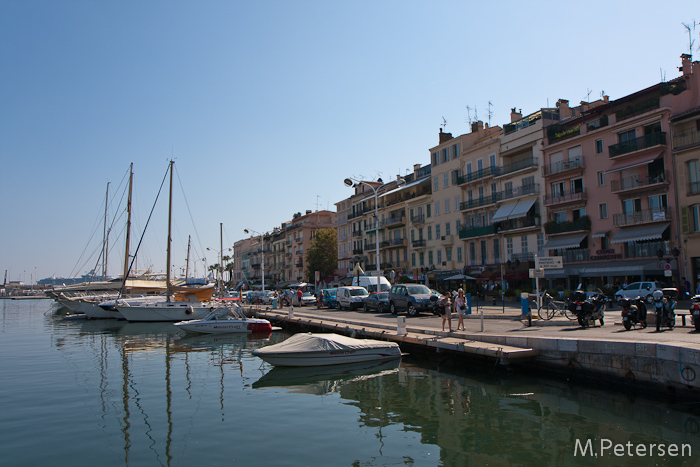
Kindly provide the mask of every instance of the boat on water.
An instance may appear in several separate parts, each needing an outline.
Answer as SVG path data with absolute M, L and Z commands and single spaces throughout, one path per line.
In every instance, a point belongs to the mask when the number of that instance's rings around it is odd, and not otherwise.
M 389 360 L 401 358 L 401 351 L 397 343 L 368 339 L 357 339 L 333 333 L 300 333 L 293 336 L 281 343 L 254 350 L 252 354 L 271 364 L 277 366 L 313 366 L 332 365 L 380 360 Z
M 209 315 L 202 319 L 196 319 L 183 321 L 174 323 L 174 326 L 189 332 L 196 333 L 212 334 L 229 333 L 260 333 L 271 332 L 272 328 L 270 322 L 264 319 L 246 317 L 238 307 L 227 307 L 215 308 Z

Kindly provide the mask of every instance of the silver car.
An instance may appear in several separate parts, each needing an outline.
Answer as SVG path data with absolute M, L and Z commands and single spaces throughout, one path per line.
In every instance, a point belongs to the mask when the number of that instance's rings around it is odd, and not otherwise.
M 637 297 L 641 297 L 645 299 L 651 295 L 656 290 L 664 288 L 662 283 L 655 281 L 644 281 L 642 282 L 634 282 L 617 291 L 614 296 L 616 302 L 623 298 L 633 299 Z

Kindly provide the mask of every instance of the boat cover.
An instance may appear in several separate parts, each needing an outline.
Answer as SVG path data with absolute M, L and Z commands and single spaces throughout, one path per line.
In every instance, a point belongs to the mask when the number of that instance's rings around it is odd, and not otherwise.
M 340 350 L 358 350 L 384 348 L 393 348 L 399 346 L 395 343 L 369 339 L 358 339 L 344 336 L 333 333 L 321 333 L 317 334 L 309 333 L 300 333 L 294 335 L 288 339 L 281 343 L 264 347 L 255 351 L 257 355 L 288 353 L 313 352 Z

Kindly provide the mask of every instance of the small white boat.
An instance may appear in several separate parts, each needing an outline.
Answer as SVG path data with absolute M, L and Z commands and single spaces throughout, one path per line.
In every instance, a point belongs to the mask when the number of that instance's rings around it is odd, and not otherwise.
M 358 339 L 331 333 L 314 334 L 310 333 L 300 333 L 293 336 L 281 343 L 254 350 L 252 353 L 270 364 L 277 366 L 316 366 L 363 362 L 367 361 L 396 359 L 401 357 L 401 351 L 397 343 L 368 339 Z
M 272 328 L 269 320 L 254 318 L 248 318 L 237 308 L 222 307 L 214 309 L 207 317 L 200 319 L 181 321 L 173 325 L 188 332 L 213 334 L 224 333 L 254 333 L 271 332 Z

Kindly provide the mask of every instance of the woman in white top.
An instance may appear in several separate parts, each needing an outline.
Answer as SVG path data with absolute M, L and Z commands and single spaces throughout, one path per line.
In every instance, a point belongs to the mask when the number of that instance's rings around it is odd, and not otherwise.
M 464 293 L 462 289 L 459 289 L 457 298 L 455 300 L 454 305 L 456 310 L 458 314 L 458 321 L 457 330 L 460 330 L 460 325 L 462 330 L 465 330 L 464 323 L 463 318 L 464 320 L 464 315 L 466 307 L 466 303 Z

